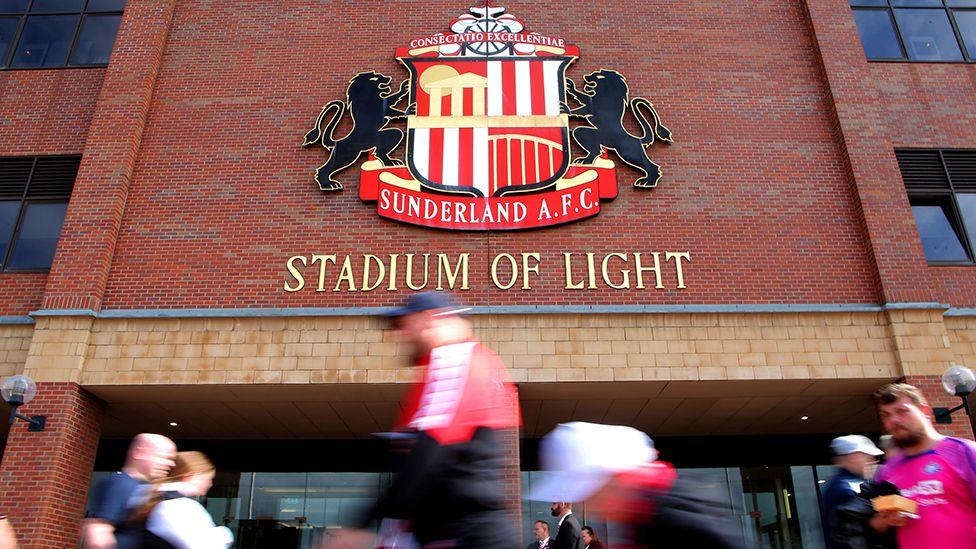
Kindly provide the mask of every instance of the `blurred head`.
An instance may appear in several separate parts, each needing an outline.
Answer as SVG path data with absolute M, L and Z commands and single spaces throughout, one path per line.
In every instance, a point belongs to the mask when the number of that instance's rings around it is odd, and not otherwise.
M 876 447 L 870 439 L 861 435 L 848 435 L 833 439 L 830 446 L 835 455 L 834 462 L 837 466 L 863 478 L 868 478 L 873 476 L 878 456 L 882 455 L 883 451 Z
M 533 526 L 533 534 L 536 540 L 541 541 L 549 537 L 549 526 L 547 522 L 540 520 L 536 520 Z
M 470 323 L 460 314 L 468 309 L 459 307 L 450 295 L 442 292 L 422 292 L 411 296 L 404 304 L 389 315 L 399 338 L 413 347 L 414 355 L 422 355 L 439 346 L 466 340 L 471 337 Z
M 159 434 L 142 433 L 133 438 L 128 450 L 124 468 L 127 473 L 147 481 L 152 481 L 165 477 L 173 466 L 176 453 L 176 445 L 168 438 Z
M 205 495 L 210 489 L 216 470 L 214 465 L 203 453 L 195 451 L 177 453 L 175 464 L 169 475 L 170 480 L 176 481 L 187 484 L 191 492 L 183 495 L 196 496 Z
M 568 502 L 553 502 L 550 507 L 552 516 L 557 517 L 561 517 L 566 514 L 572 512 L 572 503 Z
M 581 530 L 582 540 L 583 538 L 584 545 L 590 545 L 593 541 L 597 539 L 594 530 L 589 526 L 583 526 Z
M 888 434 L 881 436 L 879 440 L 879 446 L 884 452 L 884 457 L 886 461 L 892 459 L 900 454 L 900 449 L 895 444 L 892 436 Z
M 925 398 L 916 387 L 906 384 L 897 383 L 883 386 L 873 395 L 879 418 L 885 431 L 890 434 L 895 445 L 900 448 L 912 448 L 935 436 L 931 418 L 932 410 Z

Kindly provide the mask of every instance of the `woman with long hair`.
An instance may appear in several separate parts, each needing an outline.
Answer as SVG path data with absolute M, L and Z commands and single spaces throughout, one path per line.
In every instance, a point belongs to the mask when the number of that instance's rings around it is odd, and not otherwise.
M 202 452 L 191 451 L 178 453 L 169 476 L 157 482 L 148 501 L 135 515 L 134 520 L 138 522 L 145 521 L 145 531 L 143 547 L 147 549 L 225 549 L 233 543 L 233 535 L 227 527 L 216 527 L 209 513 L 195 498 L 205 495 L 210 488 L 216 471 L 215 467 Z
M 593 528 L 587 525 L 582 527 L 581 535 L 585 549 L 604 549 L 602 542 L 598 538 Z

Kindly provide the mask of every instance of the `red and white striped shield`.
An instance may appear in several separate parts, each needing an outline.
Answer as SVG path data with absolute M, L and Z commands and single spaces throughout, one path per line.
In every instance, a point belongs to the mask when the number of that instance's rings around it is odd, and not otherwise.
M 410 171 L 424 186 L 444 192 L 489 197 L 529 192 L 550 187 L 566 172 L 569 164 L 569 116 L 560 112 L 560 105 L 565 99 L 565 71 L 573 56 L 534 57 L 507 57 L 414 57 L 401 59 L 412 73 L 411 99 L 416 105 L 416 113 L 408 118 L 407 164 Z

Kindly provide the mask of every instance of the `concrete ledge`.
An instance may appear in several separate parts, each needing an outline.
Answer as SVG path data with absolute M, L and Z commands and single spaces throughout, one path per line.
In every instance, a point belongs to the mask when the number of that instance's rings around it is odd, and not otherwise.
M 30 316 L 0 316 L 0 325 L 30 325 L 35 323 L 34 319 Z

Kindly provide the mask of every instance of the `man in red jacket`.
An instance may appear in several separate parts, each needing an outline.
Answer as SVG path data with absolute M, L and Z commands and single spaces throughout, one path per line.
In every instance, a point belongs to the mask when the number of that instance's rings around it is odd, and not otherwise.
M 426 292 L 412 295 L 403 306 L 393 311 L 390 316 L 402 340 L 410 347 L 413 365 L 422 368 L 422 382 L 408 392 L 398 428 L 415 433 L 413 446 L 388 491 L 359 525 L 362 529 L 372 520 L 387 518 L 409 521 L 412 533 L 424 548 L 496 548 L 513 546 L 514 528 L 506 514 L 501 480 L 506 461 L 498 431 L 518 428 L 520 420 L 516 391 L 500 359 L 490 350 L 473 339 L 470 322 L 461 315 L 468 309 L 462 309 L 446 293 Z M 344 530 L 335 537 L 329 547 L 372 547 L 372 535 L 363 530 Z

